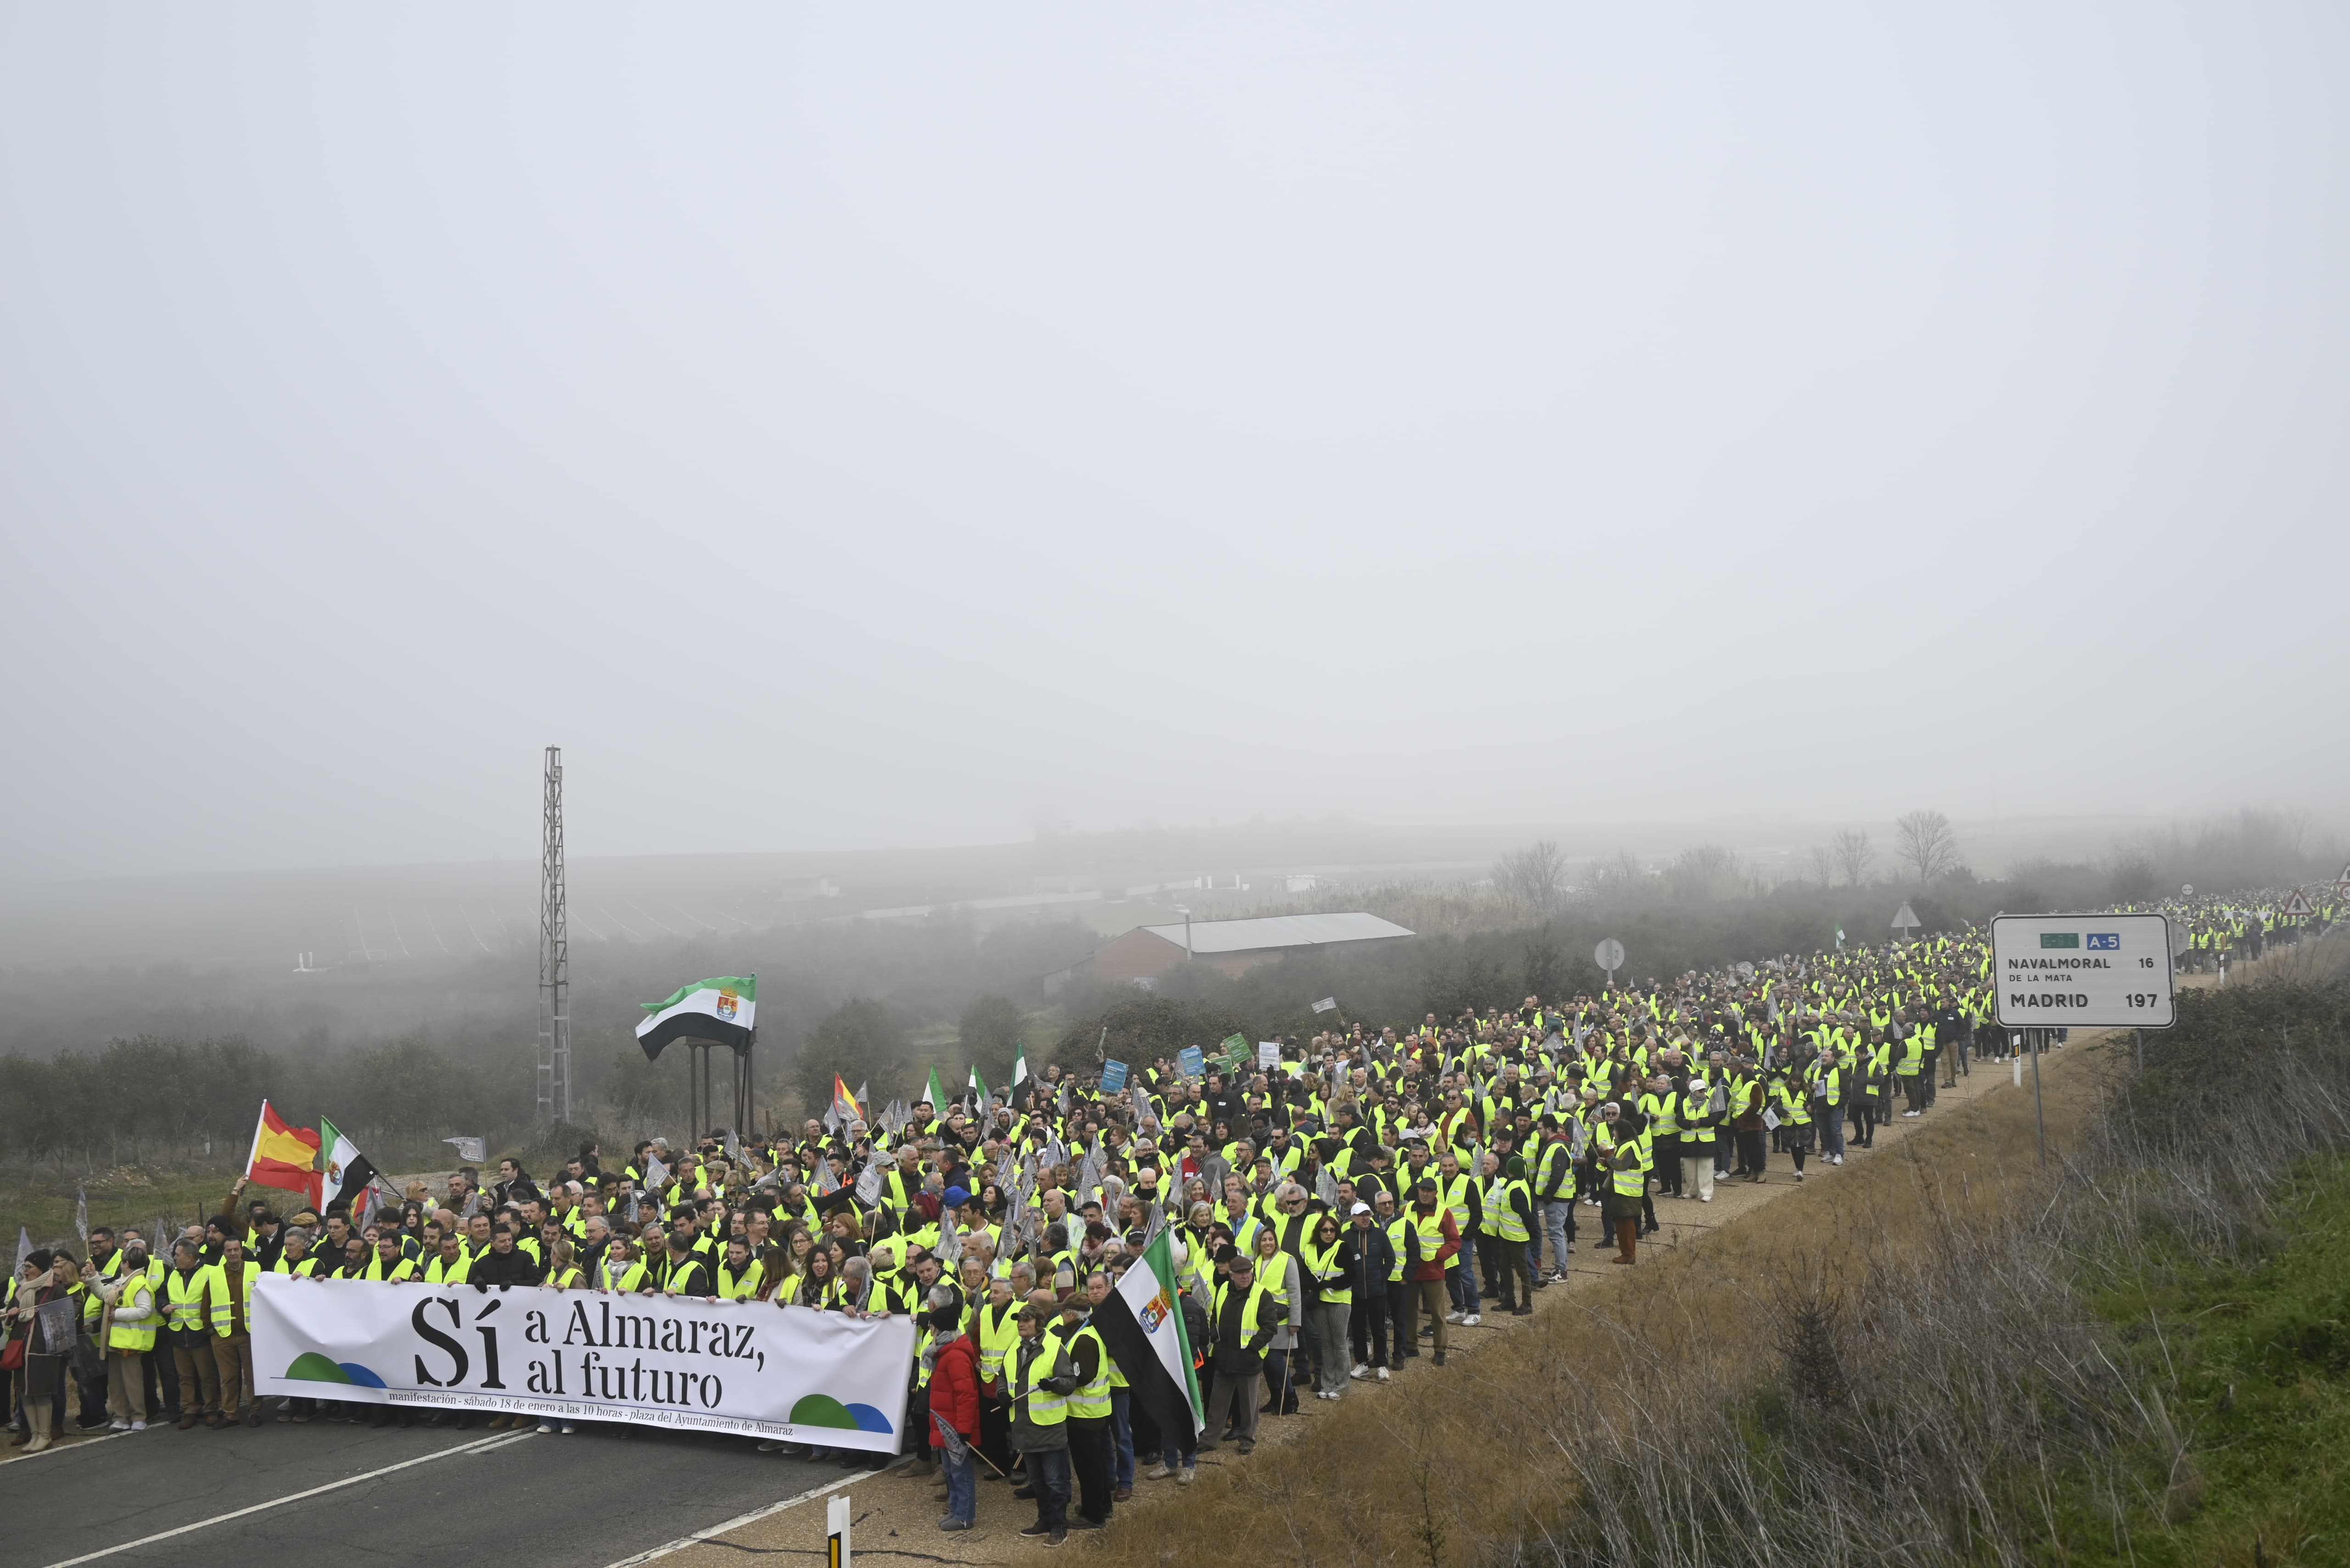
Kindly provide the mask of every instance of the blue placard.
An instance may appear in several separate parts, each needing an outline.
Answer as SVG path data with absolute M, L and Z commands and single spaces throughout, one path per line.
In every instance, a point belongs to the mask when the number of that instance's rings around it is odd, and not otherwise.
M 1204 1077 L 1205 1059 L 1203 1048 L 1193 1046 L 1184 1048 L 1179 1053 L 1177 1069 L 1180 1075 L 1188 1078 Z
M 1105 1094 L 1114 1094 L 1122 1092 L 1128 1080 L 1128 1071 L 1127 1064 L 1120 1061 L 1109 1060 L 1104 1063 L 1100 1081 L 1101 1091 Z

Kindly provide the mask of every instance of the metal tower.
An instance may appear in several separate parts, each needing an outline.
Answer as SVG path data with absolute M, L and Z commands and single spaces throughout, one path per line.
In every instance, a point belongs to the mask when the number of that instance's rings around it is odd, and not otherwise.
M 537 1110 L 541 1118 L 572 1121 L 570 1034 L 567 1007 L 568 973 L 567 919 L 562 814 L 562 767 L 560 748 L 549 745 L 546 752 L 543 800 L 543 848 L 540 909 L 539 1021 L 536 1077 Z

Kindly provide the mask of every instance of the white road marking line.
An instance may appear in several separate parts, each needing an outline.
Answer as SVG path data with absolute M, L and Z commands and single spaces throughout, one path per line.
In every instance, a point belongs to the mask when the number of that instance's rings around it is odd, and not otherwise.
M 56 1443 L 37 1454 L 18 1453 L 0 1461 L 1 1466 L 28 1459 L 47 1457 L 59 1453 L 84 1449 L 100 1442 L 134 1435 L 126 1430 L 118 1432 L 111 1431 L 102 1434 L 77 1435 L 71 1442 Z
M 481 1451 L 536 1435 L 535 1431 L 517 1434 L 504 1434 L 443 1449 L 291 1494 L 50 1564 L 47 1568 L 69 1568 L 170 1539 L 214 1525 L 309 1498 L 416 1466 L 460 1454 Z
M 637 1568 L 677 1552 L 728 1533 L 742 1527 L 812 1501 L 846 1490 L 858 1480 L 895 1469 L 910 1461 L 911 1455 L 896 1459 L 881 1472 L 869 1472 L 846 1480 L 831 1481 L 797 1495 L 761 1508 L 608 1565 L 608 1568 Z

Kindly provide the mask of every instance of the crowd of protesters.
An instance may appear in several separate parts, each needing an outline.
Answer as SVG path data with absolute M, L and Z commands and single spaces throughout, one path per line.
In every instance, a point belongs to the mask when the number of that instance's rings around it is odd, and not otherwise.
M 18 1262 L 5 1317 L 16 1444 L 37 1449 L 61 1431 L 337 1420 L 577 1430 L 576 1421 L 255 1396 L 247 1314 L 260 1273 L 440 1286 L 464 1283 L 732 1299 L 794 1310 L 915 1318 L 908 1444 L 940 1470 L 944 1531 L 971 1527 L 981 1475 L 1002 1478 L 1037 1509 L 1025 1532 L 1052 1541 L 1106 1524 L 1140 1481 L 1191 1482 L 1200 1451 L 1253 1448 L 1263 1421 L 1391 1377 L 1415 1357 L 1443 1367 L 1452 1327 L 1533 1311 L 1536 1293 L 1563 1279 L 1591 1223 L 1609 1263 L 1633 1265 L 1663 1206 L 1712 1202 L 1718 1185 L 1831 1172 L 1893 1120 L 1920 1117 L 1981 1058 L 2005 1059 L 2012 1041 L 1991 1021 L 1986 940 L 1970 932 L 1872 949 L 1821 952 L 1376 1030 L 1349 1023 L 1307 1038 L 1209 1045 L 1200 1057 L 1139 1064 L 1109 1089 L 1101 1066 L 1021 1078 L 1008 1093 L 870 1112 L 848 1099 L 789 1135 L 643 1140 L 615 1162 L 593 1144 L 541 1179 L 512 1158 L 361 1210 L 281 1213 L 235 1189 L 219 1214 L 176 1235 L 91 1230 L 85 1252 L 39 1248 Z M 1202 1403 L 1200 1430 L 1161 1428 L 1137 1400 L 1089 1316 L 1158 1234 L 1170 1231 Z M 767 1440 L 758 1448 L 878 1468 L 889 1456 Z

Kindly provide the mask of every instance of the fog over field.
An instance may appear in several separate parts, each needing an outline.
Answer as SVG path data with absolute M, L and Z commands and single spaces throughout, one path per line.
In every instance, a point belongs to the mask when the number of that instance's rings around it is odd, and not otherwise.
M 1810 828 L 1933 807 L 1960 821 L 2189 822 L 2250 804 L 2344 820 L 2341 613 L 2350 470 L 2350 100 L 2338 89 L 2348 21 L 2333 7 L 1612 12 L 1579 7 L 781 12 L 526 6 L 376 14 L 262 5 L 203 13 L 13 6 L 0 24 L 0 565 L 4 566 L 0 878 L 19 888 L 107 877 L 535 860 L 539 747 L 567 748 L 572 850 L 581 860 L 1032 844 L 1062 834 L 1341 818 L 1367 826 L 1692 823 L 1681 839 L 1800 848 Z M 444 929 L 304 933 L 302 948 L 488 942 Z

